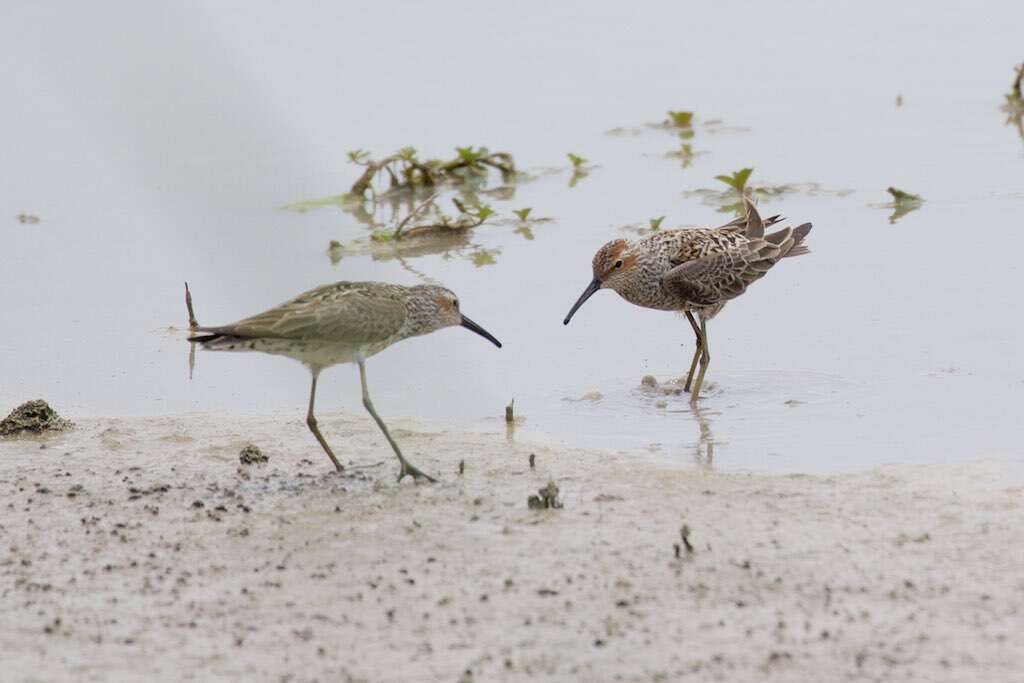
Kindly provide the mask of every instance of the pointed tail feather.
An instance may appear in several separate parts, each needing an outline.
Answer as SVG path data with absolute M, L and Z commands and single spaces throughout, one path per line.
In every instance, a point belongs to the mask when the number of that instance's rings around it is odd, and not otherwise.
M 809 248 L 802 243 L 812 229 L 812 223 L 805 223 L 793 229 L 793 247 L 786 253 L 785 257 L 797 256 L 810 253 Z
M 188 340 L 189 342 L 205 344 L 213 341 L 222 336 L 218 334 L 205 334 L 203 335 L 198 335 L 189 337 Z
M 806 223 L 794 228 L 785 228 L 781 230 L 765 236 L 765 240 L 781 247 L 783 251 L 782 256 L 787 257 L 797 256 L 809 253 L 809 249 L 802 243 L 812 228 L 812 223 Z

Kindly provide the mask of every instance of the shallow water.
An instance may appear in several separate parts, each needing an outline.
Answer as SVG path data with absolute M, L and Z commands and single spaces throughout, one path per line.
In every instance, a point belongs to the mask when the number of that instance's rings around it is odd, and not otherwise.
M 513 396 L 523 421 L 515 437 L 553 436 L 570 444 L 652 452 L 682 463 L 712 461 L 716 467 L 821 471 L 895 462 L 959 461 L 991 456 L 1021 459 L 1018 413 L 1024 395 L 1023 324 L 1020 315 L 1024 142 L 999 108 L 1020 57 L 1018 3 L 1004 1 L 967 14 L 959 3 L 755 6 L 594 3 L 486 7 L 466 2 L 350 7 L 175 4 L 160 14 L 125 3 L 96 8 L 12 3 L 0 28 L 7 105 L 0 109 L 0 233 L 3 237 L 0 407 L 42 395 L 66 415 L 292 410 L 303 415 L 309 375 L 293 361 L 261 356 L 199 354 L 193 379 L 188 378 L 188 345 L 168 326 L 184 326 L 182 280 L 191 282 L 200 322 L 222 323 L 256 312 L 317 284 L 341 279 L 438 280 L 459 293 L 466 312 L 506 343 L 501 352 L 460 329 L 398 344 L 368 364 L 376 406 L 383 415 L 409 415 L 504 434 L 503 407 Z M 665 214 L 664 226 L 719 224 L 729 219 L 693 191 L 722 186 L 713 176 L 753 166 L 755 183 L 815 183 L 826 192 L 800 191 L 762 200 L 764 211 L 814 223 L 810 256 L 783 262 L 711 323 L 710 389 L 695 414 L 683 396 L 662 397 L 639 387 L 645 373 L 666 381 L 686 373 L 693 347 L 689 326 L 678 316 L 631 307 L 609 291 L 596 294 L 566 329 L 560 321 L 589 279 L 589 260 L 600 243 Z M 511 221 L 491 221 L 460 244 L 399 259 L 356 254 L 331 261 L 327 244 L 366 238 L 367 228 L 334 205 L 297 213 L 282 206 L 342 194 L 358 175 L 344 152 L 361 147 L 380 157 L 406 144 L 437 157 L 469 143 L 512 152 L 523 169 L 566 169 L 517 186 L 511 200 L 488 199 L 504 219 L 521 206 L 553 221 L 531 226 L 532 240 Z M 319 410 L 361 411 L 355 368 L 329 370 L 320 385 Z M 647 127 L 672 108 L 696 111 L 693 164 L 663 156 L 681 145 L 674 132 Z M 891 224 L 888 185 L 923 195 L 924 205 Z M 597 166 L 570 189 L 567 152 L 584 156 Z

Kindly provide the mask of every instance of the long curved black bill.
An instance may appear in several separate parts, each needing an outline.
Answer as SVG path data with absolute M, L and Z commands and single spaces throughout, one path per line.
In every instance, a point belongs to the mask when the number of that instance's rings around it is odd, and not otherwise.
M 493 343 L 496 347 L 501 348 L 502 344 L 492 335 L 480 326 L 464 315 L 461 318 L 460 325 L 481 336 Z
M 564 325 L 568 325 L 571 319 L 579 308 L 596 292 L 601 288 L 601 280 L 594 278 L 573 306 L 566 317 L 563 322 Z

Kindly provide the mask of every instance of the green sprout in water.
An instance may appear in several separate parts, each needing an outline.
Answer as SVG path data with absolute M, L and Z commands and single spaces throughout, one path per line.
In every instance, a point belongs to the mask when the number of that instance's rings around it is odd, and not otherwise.
M 513 210 L 513 213 L 518 217 L 521 222 L 526 222 L 529 220 L 529 216 L 533 208 L 526 207 L 521 209 Z
M 587 159 L 573 153 L 568 153 L 567 156 L 572 164 L 573 173 L 568 184 L 570 188 L 575 187 L 577 183 L 588 175 L 591 169 L 587 164 Z
M 715 176 L 715 179 L 724 183 L 742 195 L 746 193 L 746 184 L 754 168 L 744 168 L 729 175 L 721 175 Z
M 923 202 L 922 197 L 918 195 L 906 192 L 897 188 L 891 186 L 887 188 L 887 192 L 893 197 L 895 203 L 897 204 L 909 202 Z
M 665 217 L 664 215 L 659 217 L 649 219 L 649 222 L 651 230 L 656 231 L 660 230 L 661 225 Z
M 451 199 L 461 213 L 476 219 L 481 223 L 491 216 L 495 213 L 489 205 L 481 203 L 476 203 L 468 204 L 463 202 L 456 198 Z
M 670 111 L 667 112 L 669 117 L 668 123 L 672 126 L 679 128 L 692 128 L 694 112 L 690 111 Z
M 361 164 L 367 160 L 369 156 L 369 152 L 361 149 L 356 149 L 347 153 L 348 158 L 351 163 Z
M 920 208 L 924 201 L 921 196 L 904 191 L 891 186 L 886 189 L 893 198 L 893 202 L 887 205 L 886 208 L 892 208 L 893 212 L 889 218 L 889 223 L 894 224 L 902 217 L 911 212 Z

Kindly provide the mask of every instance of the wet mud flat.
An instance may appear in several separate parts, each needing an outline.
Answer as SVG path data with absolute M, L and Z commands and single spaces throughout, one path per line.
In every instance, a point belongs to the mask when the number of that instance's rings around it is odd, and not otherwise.
M 411 460 L 443 480 L 435 485 L 395 484 L 397 464 L 372 424 L 361 416 L 322 416 L 321 428 L 358 468 L 336 476 L 297 415 L 262 417 L 198 416 L 77 420 L 75 429 L 50 435 L 0 439 L 0 606 L 4 680 L 516 681 L 849 680 L 1013 681 L 1024 665 L 1024 552 L 1019 544 L 1023 489 L 1001 464 L 901 466 L 830 476 L 724 473 L 617 454 L 511 441 L 502 435 L 431 431 L 412 421 L 394 420 L 394 431 Z M 555 481 L 562 506 L 531 510 L 526 500 Z

